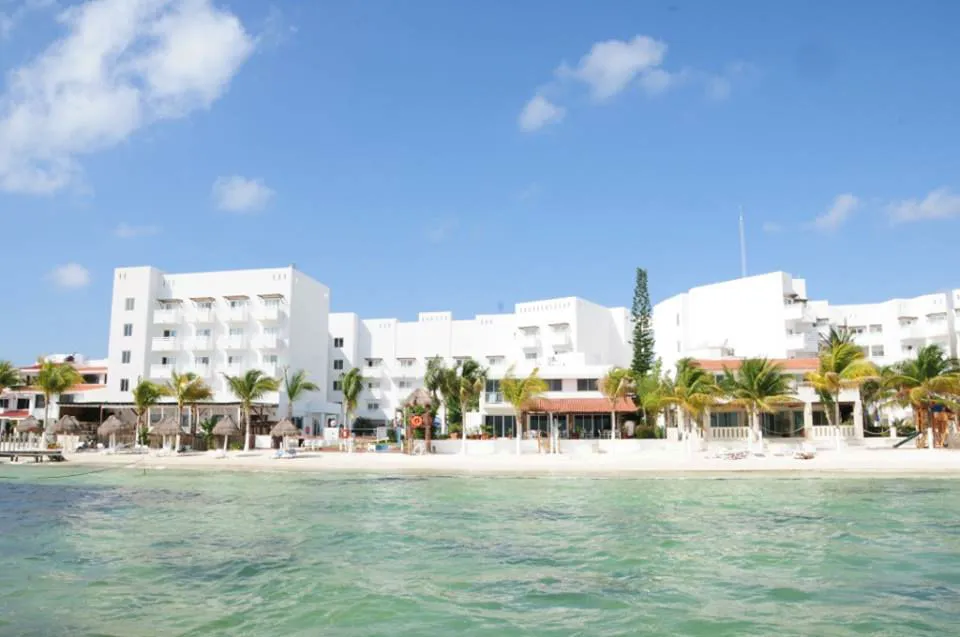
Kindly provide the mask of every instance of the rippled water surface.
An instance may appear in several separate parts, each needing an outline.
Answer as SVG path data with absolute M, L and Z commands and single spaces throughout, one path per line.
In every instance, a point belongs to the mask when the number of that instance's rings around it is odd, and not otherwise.
M 960 624 L 960 482 L 945 479 L 803 478 L 685 478 L 643 479 L 331 476 L 113 471 L 59 480 L 64 469 L 0 468 L 0 635 L 249 635 L 254 636 L 553 635 L 953 635 Z

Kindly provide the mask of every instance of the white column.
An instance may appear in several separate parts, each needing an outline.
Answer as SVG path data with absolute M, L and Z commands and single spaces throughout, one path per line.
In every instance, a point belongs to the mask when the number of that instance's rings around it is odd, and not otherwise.
M 812 438 L 813 416 L 813 402 L 805 402 L 803 410 L 803 428 L 804 438 L 808 439 Z
M 854 437 L 858 439 L 864 439 L 864 431 L 863 414 L 862 403 L 858 398 L 854 404 Z
M 712 439 L 712 433 L 711 420 L 712 410 L 708 407 L 706 407 L 704 415 L 703 427 L 704 435 L 704 440 L 708 442 Z

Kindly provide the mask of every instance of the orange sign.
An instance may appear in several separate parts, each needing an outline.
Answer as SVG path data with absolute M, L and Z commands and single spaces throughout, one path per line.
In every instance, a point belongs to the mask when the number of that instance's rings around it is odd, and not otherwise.
M 411 425 L 414 427 L 419 427 L 423 425 L 423 418 L 419 415 L 414 415 L 411 419 Z

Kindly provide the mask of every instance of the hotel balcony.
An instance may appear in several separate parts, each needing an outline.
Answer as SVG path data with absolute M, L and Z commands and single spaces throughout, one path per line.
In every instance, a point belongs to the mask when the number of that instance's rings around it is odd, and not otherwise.
M 281 372 L 280 366 L 276 363 L 261 363 L 255 367 L 266 375 L 273 378 L 278 378 Z
M 256 308 L 255 313 L 255 317 L 258 321 L 265 322 L 275 322 L 280 320 L 283 315 L 279 307 L 275 306 L 265 306 L 263 307 Z
M 946 338 L 948 335 L 948 323 L 944 320 L 942 321 L 928 322 L 924 330 L 926 338 L 931 339 L 937 339 Z
M 285 345 L 285 339 L 276 335 L 259 335 L 254 340 L 254 346 L 256 349 L 267 350 L 271 350 L 283 348 Z
M 376 367 L 360 367 L 360 372 L 362 377 L 366 379 L 375 378 L 382 378 L 386 369 L 382 366 L 378 366 Z
M 900 329 L 900 339 L 904 341 L 920 341 L 925 340 L 930 333 L 928 327 L 919 323 L 915 323 L 907 325 L 902 325 Z M 946 328 L 945 323 L 943 328 Z
M 229 363 L 222 368 L 222 372 L 228 376 L 240 376 L 246 373 L 250 366 L 244 363 Z
M 785 311 L 785 320 L 788 321 L 799 322 L 812 324 L 816 322 L 816 318 L 809 312 L 805 303 L 793 303 L 784 305 Z
M 555 351 L 566 351 L 572 349 L 572 339 L 570 333 L 564 330 L 565 331 L 558 331 L 551 333 L 549 342 Z
M 160 379 L 165 380 L 170 378 L 172 372 L 177 371 L 177 366 L 173 364 L 154 364 L 149 367 L 150 374 L 150 378 L 155 379 Z
M 211 376 L 212 369 L 210 364 L 195 363 L 191 363 L 183 366 L 182 372 L 187 373 L 192 373 L 202 378 L 210 378 Z
M 796 333 L 786 335 L 786 349 L 790 351 L 813 352 L 817 352 L 819 345 L 816 333 Z
M 178 308 L 172 308 L 170 309 L 157 309 L 154 313 L 154 323 L 162 325 L 174 325 L 182 322 L 182 311 Z
M 490 404 L 501 404 L 504 402 L 503 393 L 501 392 L 485 392 L 484 397 L 485 403 Z
M 521 347 L 525 350 L 540 350 L 541 342 L 539 334 L 525 334 L 521 336 Z
M 160 352 L 178 351 L 180 348 L 180 341 L 178 337 L 154 337 L 152 340 L 152 350 Z
M 221 349 L 230 350 L 238 350 L 247 349 L 247 339 L 243 336 L 224 336 L 219 341 L 219 345 Z
M 390 368 L 390 376 L 394 378 L 402 378 L 409 379 L 422 378 L 425 373 L 425 365 L 417 363 L 407 366 L 400 365 Z M 368 376 L 367 371 L 373 368 L 362 368 L 363 374 L 366 378 Z
M 213 350 L 213 339 L 209 336 L 197 336 L 190 340 L 188 348 L 192 350 Z
M 221 318 L 228 323 L 240 323 L 247 322 L 248 318 L 248 309 L 245 307 L 229 307 L 221 312 Z
M 214 323 L 216 318 L 214 310 L 210 309 L 202 309 L 195 312 L 193 318 L 194 322 L 201 324 L 207 324 Z

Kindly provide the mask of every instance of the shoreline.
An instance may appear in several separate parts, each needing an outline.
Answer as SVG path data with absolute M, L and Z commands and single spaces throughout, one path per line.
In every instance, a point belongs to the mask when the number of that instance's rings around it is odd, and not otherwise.
M 658 452 L 623 454 L 547 455 L 448 455 L 408 456 L 399 454 L 308 452 L 291 459 L 276 459 L 271 451 L 232 452 L 225 458 L 206 453 L 181 455 L 80 453 L 66 455 L 66 463 L 3 462 L 0 467 L 59 467 L 67 470 L 79 467 L 94 469 L 135 469 L 246 472 L 347 473 L 373 473 L 403 475 L 526 476 L 562 477 L 566 476 L 625 477 L 736 475 L 895 475 L 960 476 L 960 451 L 944 450 L 879 450 L 847 449 L 842 451 L 819 452 L 815 458 L 807 460 L 778 456 L 755 456 L 734 460 L 712 458 L 702 453 L 691 456 L 673 452 Z

